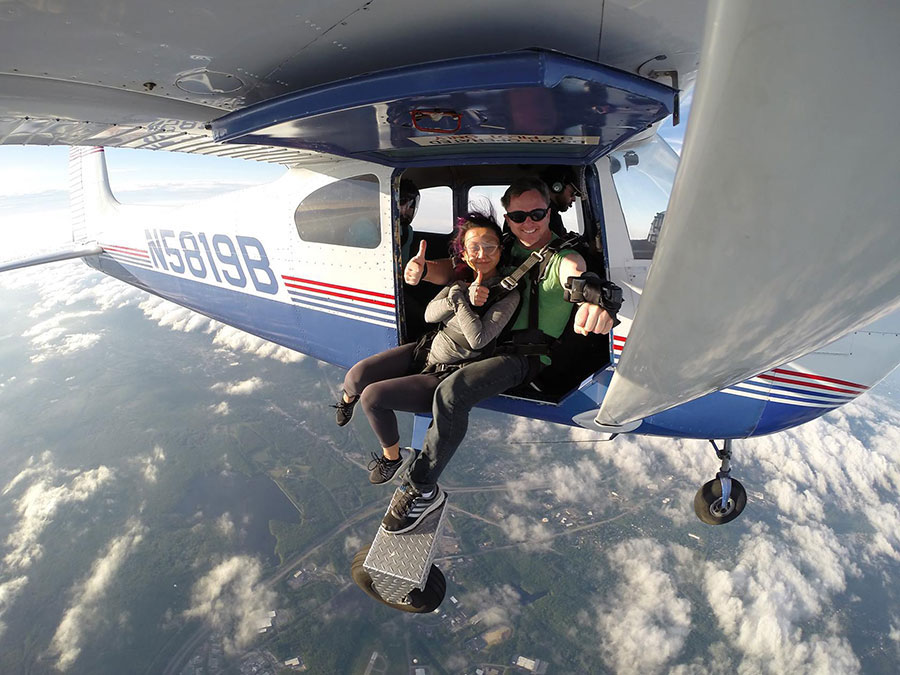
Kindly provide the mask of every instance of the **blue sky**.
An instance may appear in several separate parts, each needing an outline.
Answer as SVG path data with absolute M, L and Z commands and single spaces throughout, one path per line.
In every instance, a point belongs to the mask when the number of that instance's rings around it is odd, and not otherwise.
M 2 146 L 0 150 L 0 231 L 3 235 L 4 249 L 0 259 L 8 259 L 67 242 L 70 234 L 67 190 L 68 148 L 60 146 Z M 175 153 L 108 148 L 107 155 L 111 186 L 114 193 L 124 202 L 166 202 L 181 203 L 250 185 L 270 182 L 285 172 L 284 167 L 261 162 Z

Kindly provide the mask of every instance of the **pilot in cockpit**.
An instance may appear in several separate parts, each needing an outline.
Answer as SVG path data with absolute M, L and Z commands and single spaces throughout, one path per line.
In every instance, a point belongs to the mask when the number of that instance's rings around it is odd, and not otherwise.
M 411 225 L 418 209 L 420 198 L 419 190 L 413 181 L 408 179 L 402 179 L 399 188 L 398 206 L 399 216 L 401 251 L 401 264 L 403 269 L 412 256 L 413 231 Z
M 550 194 L 550 231 L 561 237 L 565 237 L 567 233 L 560 214 L 566 212 L 582 194 L 578 186 L 578 178 L 570 166 L 552 166 L 541 172 L 540 177 L 547 186 Z

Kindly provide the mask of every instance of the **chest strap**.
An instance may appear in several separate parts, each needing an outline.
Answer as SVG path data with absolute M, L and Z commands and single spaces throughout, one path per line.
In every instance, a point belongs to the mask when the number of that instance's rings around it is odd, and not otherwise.
M 581 241 L 580 235 L 574 235 L 565 239 L 559 238 L 553 240 L 537 251 L 532 251 L 528 257 L 509 275 L 500 282 L 501 287 L 508 292 L 514 289 L 530 270 L 536 265 L 540 265 L 540 272 L 539 279 L 542 279 L 547 266 L 554 255 L 564 248 L 572 248 Z

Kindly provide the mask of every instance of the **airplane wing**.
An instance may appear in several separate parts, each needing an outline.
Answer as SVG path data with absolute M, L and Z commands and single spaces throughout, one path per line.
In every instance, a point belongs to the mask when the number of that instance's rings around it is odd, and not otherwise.
M 506 0 L 487 3 L 477 0 L 423 4 L 417 0 L 368 1 L 336 0 L 291 3 L 264 1 L 249 7 L 244 3 L 202 0 L 187 5 L 166 0 L 85 0 L 76 4 L 6 0 L 0 25 L 0 144 L 50 144 L 142 148 L 230 156 L 296 165 L 319 155 L 301 149 L 260 145 L 224 145 L 213 140 L 209 124 L 222 116 L 286 94 L 374 72 L 447 59 L 535 48 L 554 50 L 631 72 L 645 76 L 660 54 L 666 54 L 665 68 L 679 70 L 683 84 L 696 72 L 705 0 L 679 0 L 663 4 L 649 17 L 647 9 L 622 0 L 609 0 L 603 5 L 582 0 L 558 0 L 553 7 L 554 21 L 546 21 L 547 8 Z
M 715 0 L 710 6 L 703 54 L 683 153 L 654 261 L 622 356 L 596 421 L 600 424 L 620 426 L 728 386 L 814 350 L 900 306 L 900 155 L 897 151 L 895 112 L 900 104 L 900 71 L 895 67 L 900 50 L 900 6 L 895 3 L 810 0 L 786 3 L 781 0 Z

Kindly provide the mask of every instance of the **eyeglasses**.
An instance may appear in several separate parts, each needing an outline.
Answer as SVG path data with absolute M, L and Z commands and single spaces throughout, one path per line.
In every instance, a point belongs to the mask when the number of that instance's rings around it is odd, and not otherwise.
M 413 206 L 417 205 L 419 199 L 419 195 L 414 195 L 412 196 L 406 195 L 399 197 L 398 202 L 399 207 L 406 207 L 408 204 Z
M 582 198 L 583 194 L 581 190 L 574 183 L 570 183 L 567 185 L 570 185 L 573 189 L 573 193 L 574 197 L 578 198 Z
M 480 252 L 487 256 L 492 256 L 499 250 L 500 246 L 497 244 L 489 244 L 469 243 L 465 245 L 466 252 L 470 255 L 476 255 Z
M 525 211 L 517 211 L 507 212 L 505 215 L 514 223 L 520 224 L 525 222 L 526 218 L 530 218 L 532 221 L 537 222 L 542 220 L 547 216 L 549 209 L 547 208 L 539 208 L 527 212 Z

